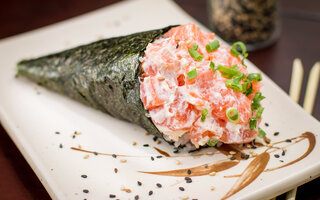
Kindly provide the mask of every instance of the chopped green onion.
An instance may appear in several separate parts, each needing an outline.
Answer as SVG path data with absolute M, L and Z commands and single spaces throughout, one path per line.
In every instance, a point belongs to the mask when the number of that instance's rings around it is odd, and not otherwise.
M 233 79 L 227 79 L 225 83 L 226 87 L 230 88 L 237 92 L 242 92 L 242 85 L 238 82 L 237 82 Z
M 247 96 L 249 96 L 253 91 L 252 85 L 251 81 L 247 80 L 245 80 L 245 81 L 242 85 L 242 92 Z M 249 85 L 249 89 L 248 87 Z
M 256 117 L 258 119 L 260 119 L 262 114 L 264 110 L 264 108 L 263 107 L 259 107 L 257 112 Z
M 210 67 L 214 73 L 216 71 L 215 66 L 215 65 L 211 60 L 210 65 Z
M 218 139 L 217 138 L 213 144 L 211 140 L 209 140 L 207 144 L 212 147 L 213 147 L 218 143 Z
M 251 81 L 254 81 L 258 82 L 262 80 L 261 74 L 259 73 L 250 73 L 247 78 L 247 79 Z
M 210 52 L 208 53 L 212 52 L 220 47 L 219 41 L 218 40 L 214 40 L 214 41 L 206 45 L 206 48 L 207 52 Z
M 188 72 L 187 74 L 188 80 L 190 80 L 196 77 L 197 77 L 197 71 L 195 67 L 194 69 Z
M 257 120 L 257 118 L 249 118 L 250 122 L 249 121 L 250 130 L 252 130 L 256 128 Z
M 262 96 L 261 92 L 257 92 L 254 97 L 253 99 L 253 103 L 251 105 L 251 110 L 253 111 L 258 109 L 261 105 L 260 106 L 260 101 L 264 99 L 266 97 Z
M 258 137 L 260 138 L 264 138 L 266 135 L 265 131 L 264 131 L 260 128 L 258 128 Z
M 240 118 L 239 111 L 236 109 L 231 107 L 226 110 L 226 114 L 228 118 L 230 121 L 231 122 L 235 124 L 237 124 L 239 122 Z
M 237 65 L 235 65 L 229 68 L 227 67 L 221 66 L 223 65 L 217 65 L 219 66 L 215 69 L 221 72 L 223 73 L 221 74 L 222 76 L 227 78 L 231 78 L 236 75 L 241 76 L 242 76 L 242 73 L 241 72 L 236 69 L 238 69 Z
M 204 122 L 206 118 L 206 117 L 208 114 L 208 110 L 206 108 L 202 111 L 201 120 L 203 122 Z
M 234 90 L 234 91 L 241 92 L 243 91 L 243 88 L 240 82 L 241 80 L 245 78 L 245 75 L 241 73 L 241 74 L 242 75 L 238 76 L 237 75 L 232 77 L 232 79 L 230 79 L 226 80 L 226 87 L 228 87 Z
M 239 55 L 242 55 L 243 56 L 242 63 L 242 64 L 246 66 L 244 63 L 244 60 L 248 55 L 246 47 L 244 43 L 240 41 L 236 42 L 232 45 L 232 47 L 230 51 L 231 54 L 237 57 L 239 57 Z M 241 54 L 238 50 L 238 46 L 241 50 Z
M 203 55 L 202 55 L 197 51 L 198 47 L 198 45 L 194 44 L 188 51 L 191 56 L 197 61 L 201 61 L 203 59 Z

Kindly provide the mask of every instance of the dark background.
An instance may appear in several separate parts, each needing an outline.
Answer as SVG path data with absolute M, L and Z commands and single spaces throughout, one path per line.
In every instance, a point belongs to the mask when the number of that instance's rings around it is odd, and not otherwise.
M 280 16 L 282 27 L 282 31 L 280 36 L 276 43 L 264 49 L 249 54 L 249 59 L 255 64 L 284 90 L 288 93 L 290 84 L 292 64 L 294 58 L 300 58 L 304 66 L 304 79 L 301 92 L 300 105 L 302 105 L 309 71 L 315 62 L 320 60 L 320 0 L 283 0 L 280 2 L 281 8 Z M 0 39 L 48 25 L 57 22 L 118 2 L 118 0 L 25 0 L 18 1 L 16 0 L 2 0 L 0 8 Z M 0 125 L 0 199 L 50 199 L 50 198 L 43 186 L 9 137 L 4 129 Z M 209 22 L 207 14 L 207 5 L 205 0 L 175 0 L 184 10 L 200 22 L 209 28 Z M 297 199 L 320 199 L 320 177 L 298 188 Z M 320 120 L 320 91 L 318 93 L 313 112 L 313 116 Z M 283 196 L 277 199 L 283 199 Z

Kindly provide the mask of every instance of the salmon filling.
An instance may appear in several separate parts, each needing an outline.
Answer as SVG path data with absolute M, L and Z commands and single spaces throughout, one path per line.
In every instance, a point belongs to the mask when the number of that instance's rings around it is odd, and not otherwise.
M 205 46 L 215 40 L 214 34 L 201 32 L 194 24 L 188 24 L 173 28 L 166 33 L 163 38 L 157 40 L 147 46 L 144 58 L 142 58 L 142 65 L 143 74 L 140 87 L 140 96 L 146 110 L 148 110 L 152 121 L 164 135 L 164 137 L 173 141 L 177 141 L 182 138 L 187 138 L 187 141 L 198 147 L 206 144 L 212 140 L 218 140 L 224 143 L 246 143 L 252 141 L 256 136 L 258 132 L 256 127 L 250 130 L 250 120 L 255 113 L 251 111 L 251 106 L 255 93 L 260 91 L 260 82 L 252 82 L 253 93 L 249 95 L 234 90 L 226 85 L 227 78 L 218 70 L 214 70 L 210 67 L 210 63 L 227 67 L 237 65 L 237 70 L 247 76 L 248 74 L 247 68 L 242 63 L 241 58 L 235 56 L 230 53 L 231 47 L 220 43 L 220 47 L 209 53 Z M 237 109 L 239 115 L 237 123 L 232 123 L 226 114 L 229 108 Z M 192 55 L 190 51 L 192 48 L 204 57 L 201 60 Z M 196 44 L 198 48 L 194 48 Z

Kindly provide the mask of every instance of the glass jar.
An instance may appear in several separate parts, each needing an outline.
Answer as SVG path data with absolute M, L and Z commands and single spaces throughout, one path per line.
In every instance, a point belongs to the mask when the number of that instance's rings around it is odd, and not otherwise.
M 279 35 L 280 29 L 278 17 L 278 0 L 208 0 L 209 14 L 210 24 L 213 31 L 220 37 L 227 42 L 231 44 L 238 41 L 242 41 L 246 44 L 248 51 L 256 50 L 270 45 L 275 42 Z

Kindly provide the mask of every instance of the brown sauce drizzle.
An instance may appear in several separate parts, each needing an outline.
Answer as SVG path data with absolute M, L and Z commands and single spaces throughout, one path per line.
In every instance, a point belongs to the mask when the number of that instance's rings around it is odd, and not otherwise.
M 309 145 L 307 150 L 303 155 L 292 161 L 283 165 L 273 168 L 266 169 L 265 172 L 276 170 L 293 164 L 303 159 L 309 155 L 313 150 L 315 146 L 315 142 L 316 142 L 314 134 L 313 134 L 309 132 L 306 132 L 302 134 L 301 137 L 306 138 L 308 139 Z M 299 140 L 296 142 L 300 141 L 302 140 Z
M 264 170 L 270 158 L 270 154 L 265 151 L 259 155 L 253 160 L 251 161 L 247 167 L 242 173 L 240 177 L 234 184 L 230 190 L 221 198 L 224 199 L 225 199 L 233 195 L 248 185 L 256 179 Z
M 166 152 L 156 147 L 154 147 L 155 150 L 162 155 L 166 157 L 171 157 L 170 154 L 169 154 Z
M 247 167 L 241 174 L 235 175 L 223 176 L 226 177 L 239 177 L 238 179 L 229 191 L 221 198 L 224 199 L 228 198 L 238 192 L 242 189 L 247 186 L 257 178 L 262 172 L 266 172 L 276 170 L 293 164 L 303 159 L 309 155 L 313 150 L 315 146 L 316 140 L 314 134 L 310 132 L 306 132 L 301 135 L 290 139 L 295 141 L 287 146 L 300 142 L 305 139 L 308 139 L 309 145 L 307 151 L 303 155 L 292 161 L 283 165 L 273 168 L 265 169 L 270 159 L 270 153 L 281 149 L 280 147 L 272 146 L 274 145 L 286 142 L 286 140 L 275 142 L 270 145 L 264 152 L 260 154 L 251 161 Z M 215 147 L 219 152 L 225 155 L 229 155 L 231 151 L 237 152 L 232 156 L 236 159 L 234 160 L 221 161 L 217 163 L 205 164 L 197 166 L 191 168 L 162 171 L 150 172 L 142 171 L 138 171 L 138 172 L 150 174 L 167 176 L 186 177 L 206 175 L 210 174 L 212 172 L 218 172 L 226 170 L 235 166 L 240 163 L 241 158 L 241 154 L 245 154 L 240 150 L 233 145 L 223 145 L 220 147 Z M 176 156 L 172 156 L 166 152 L 154 146 L 154 148 L 157 152 L 166 157 L 192 157 L 197 156 L 208 155 L 206 154 L 193 154 Z M 71 147 L 72 150 L 95 154 L 95 155 L 99 155 L 114 156 L 115 154 L 104 153 L 99 153 L 94 151 L 84 150 L 80 148 Z M 125 155 L 117 154 L 115 155 L 121 157 L 148 157 L 150 156 L 145 156 Z M 258 147 L 265 147 L 264 145 L 260 146 Z
M 227 160 L 229 161 L 222 161 L 217 163 L 207 164 L 202 165 L 190 168 L 173 170 L 165 171 L 148 172 L 144 171 L 138 171 L 138 172 L 150 174 L 159 175 L 169 176 L 184 177 L 189 177 L 196 176 L 207 175 L 211 173 L 212 172 L 218 172 L 226 170 L 232 167 L 233 167 L 239 163 L 239 161 L 231 161 Z M 191 173 L 187 173 L 190 169 Z
M 265 168 L 264 172 L 273 171 L 284 167 L 289 166 L 301 160 L 309 155 L 313 150 L 316 142 L 314 134 L 310 132 L 305 132 L 300 136 L 289 139 L 291 140 L 295 140 L 294 143 L 290 144 L 291 145 L 299 142 L 305 139 L 308 139 L 309 145 L 307 151 L 302 155 L 296 159 L 290 162 L 283 165 L 281 165 L 277 167 L 266 169 Z M 235 174 L 237 175 L 231 175 L 223 176 L 226 178 L 240 177 L 242 175 L 238 174 Z M 284 141 L 279 141 L 272 144 L 277 144 L 285 142 L 287 140 L 282 140 Z M 276 147 L 271 147 L 276 149 L 280 149 L 282 148 Z M 273 152 L 272 150 L 271 152 Z

